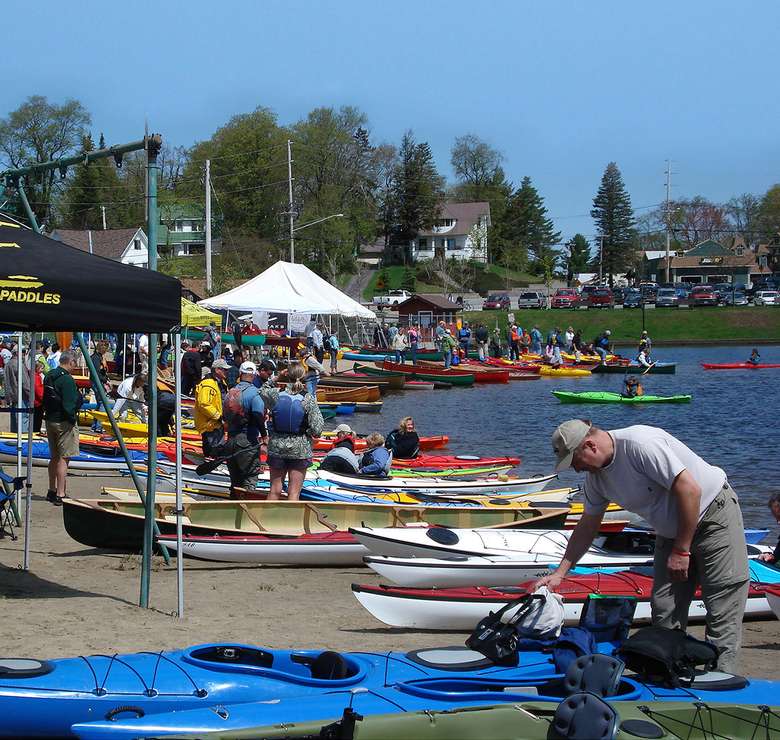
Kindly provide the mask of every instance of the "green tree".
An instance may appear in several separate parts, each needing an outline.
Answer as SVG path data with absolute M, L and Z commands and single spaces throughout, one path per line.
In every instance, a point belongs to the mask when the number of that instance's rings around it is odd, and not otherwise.
M 567 277 L 569 284 L 573 281 L 574 275 L 586 271 L 590 258 L 590 248 L 587 239 L 582 234 L 578 233 L 565 243 L 565 247 L 567 251 L 566 265 Z
M 543 274 L 544 266 L 550 257 L 556 260 L 557 256 L 553 246 L 559 242 L 560 232 L 555 230 L 552 220 L 548 218 L 544 200 L 532 183 L 530 178 L 526 176 L 511 197 L 504 221 L 505 239 L 513 245 L 511 251 L 518 250 L 526 255 L 526 259 L 530 258 L 531 268 L 539 274 Z
M 602 241 L 601 252 L 602 263 L 609 277 L 609 284 L 613 284 L 613 274 L 622 271 L 630 264 L 635 243 L 634 220 L 630 197 L 625 187 L 620 171 L 615 162 L 610 162 L 604 172 L 599 189 L 594 199 L 591 214 L 595 221 Z
M 384 291 L 390 288 L 390 277 L 388 269 L 383 268 L 377 276 L 375 283 L 375 289 L 378 291 Z
M 758 218 L 759 228 L 764 238 L 771 238 L 780 234 L 780 184 L 776 184 L 767 191 L 762 198 Z
M 49 103 L 45 96 L 30 96 L 19 108 L 0 120 L 0 150 L 5 165 L 11 168 L 20 168 L 27 165 L 58 159 L 73 154 L 81 143 L 91 119 L 89 114 L 79 101 L 70 98 L 62 104 Z M 41 223 L 48 221 L 51 215 L 56 183 L 59 177 L 56 170 L 25 178 L 24 184 L 27 196 L 37 220 Z
M 415 291 L 416 287 L 416 274 L 412 268 L 407 267 L 404 271 L 403 275 L 402 284 L 402 288 L 410 293 Z
M 502 156 L 500 152 L 473 134 L 467 134 L 456 138 L 451 150 L 451 163 L 458 181 L 456 192 L 458 198 L 464 201 L 476 201 L 487 200 L 491 197 L 495 176 L 500 167 Z
M 438 217 L 444 194 L 443 189 L 444 179 L 438 174 L 430 147 L 426 142 L 417 143 L 409 130 L 403 137 L 399 153 L 399 159 L 393 185 L 393 195 L 396 211 L 396 216 L 393 230 L 392 243 L 402 251 L 405 263 L 411 261 L 411 243 L 419 231 L 432 227 Z

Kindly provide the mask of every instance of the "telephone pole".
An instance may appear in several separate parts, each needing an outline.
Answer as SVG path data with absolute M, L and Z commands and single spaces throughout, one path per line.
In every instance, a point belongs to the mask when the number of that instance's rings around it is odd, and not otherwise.
M 672 159 L 665 160 L 667 165 L 666 172 L 666 189 L 665 210 L 666 232 L 665 255 L 666 259 L 665 264 L 665 283 L 671 282 L 670 254 L 670 237 L 671 225 L 670 202 L 671 179 L 672 171 Z
M 103 230 L 107 230 L 106 217 L 106 207 L 103 205 L 101 205 L 102 217 L 102 222 Z
M 205 259 L 206 281 L 206 290 L 210 295 L 212 288 L 212 256 L 211 252 L 212 248 L 211 227 L 211 194 L 210 171 L 210 160 L 205 160 Z
M 294 234 L 294 217 L 293 194 L 292 160 L 291 155 L 291 140 L 287 140 L 288 169 L 288 186 L 289 202 L 288 206 L 289 226 L 290 254 L 290 262 L 295 263 Z

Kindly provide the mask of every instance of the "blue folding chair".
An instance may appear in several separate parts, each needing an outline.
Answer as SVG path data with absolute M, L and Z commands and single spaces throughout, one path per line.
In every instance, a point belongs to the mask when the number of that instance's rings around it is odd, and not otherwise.
M 8 535 L 13 541 L 17 540 L 17 536 L 14 529 L 18 521 L 18 515 L 15 504 L 16 498 L 16 493 L 24 487 L 25 481 L 25 477 L 21 477 L 15 478 L 0 470 L 0 482 L 2 482 L 2 489 L 0 492 L 0 539 Z

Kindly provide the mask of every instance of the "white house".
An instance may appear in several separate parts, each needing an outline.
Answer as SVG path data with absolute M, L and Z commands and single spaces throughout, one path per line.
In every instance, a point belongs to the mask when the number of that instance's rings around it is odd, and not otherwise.
M 439 218 L 431 229 L 419 232 L 411 244 L 411 252 L 414 259 L 423 260 L 443 257 L 449 259 L 487 261 L 488 253 L 487 234 L 490 223 L 490 207 L 488 202 L 468 202 L 462 203 L 447 201 L 442 205 Z
M 92 254 L 108 258 L 125 264 L 143 267 L 148 267 L 148 243 L 147 236 L 141 227 L 134 228 L 99 230 L 80 230 L 58 229 L 51 234 L 51 238 Z

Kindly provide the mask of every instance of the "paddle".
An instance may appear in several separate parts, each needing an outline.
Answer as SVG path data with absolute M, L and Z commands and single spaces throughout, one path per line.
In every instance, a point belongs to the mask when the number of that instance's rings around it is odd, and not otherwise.
M 261 445 L 257 445 L 250 447 L 241 449 L 234 453 L 225 457 L 221 457 L 210 461 L 207 461 L 197 466 L 195 471 L 198 476 L 202 477 L 212 472 L 223 463 L 239 454 L 241 454 L 249 450 L 258 450 Z
M 652 367 L 654 367 L 657 363 L 657 361 L 655 361 L 651 363 L 640 375 L 644 375 L 650 371 Z

